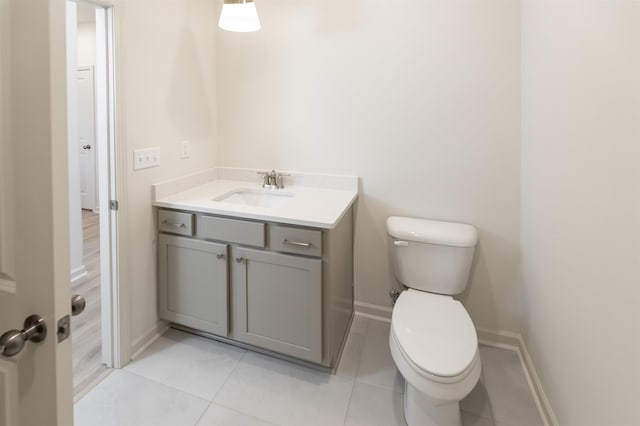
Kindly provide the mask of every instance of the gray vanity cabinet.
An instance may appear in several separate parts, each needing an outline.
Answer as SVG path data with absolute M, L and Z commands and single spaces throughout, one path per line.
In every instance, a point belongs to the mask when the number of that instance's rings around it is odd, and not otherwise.
M 229 278 L 227 258 L 228 245 L 171 235 L 161 233 L 158 238 L 159 272 L 159 313 L 160 317 L 179 324 L 223 336 L 228 335 L 228 284 Z
M 337 364 L 353 313 L 353 213 L 350 207 L 333 229 L 324 229 L 255 220 L 226 217 L 211 214 L 165 209 L 158 209 L 158 249 L 159 317 L 166 320 L 222 340 L 250 348 L 254 348 L 332 368 Z
M 310 258 L 239 247 L 232 247 L 232 262 L 233 338 L 239 341 L 320 364 L 322 360 L 322 260 L 318 258 Z

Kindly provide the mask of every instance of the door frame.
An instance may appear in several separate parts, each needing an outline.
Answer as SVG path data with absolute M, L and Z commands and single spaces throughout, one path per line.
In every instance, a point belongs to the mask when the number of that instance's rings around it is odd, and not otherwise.
M 121 0 L 93 0 L 94 3 L 104 8 L 107 25 L 107 48 L 110 61 L 107 65 L 109 85 L 108 89 L 109 107 L 109 139 L 107 156 L 112 160 L 108 162 L 109 179 L 101 179 L 108 188 L 100 188 L 108 202 L 104 207 L 110 214 L 104 215 L 110 241 L 110 265 L 111 286 L 108 299 L 111 314 L 110 331 L 111 338 L 110 351 L 111 367 L 122 368 L 131 360 L 129 264 L 129 248 L 122 236 L 128 235 L 127 204 L 118 201 L 127 199 L 127 155 L 126 132 L 123 124 L 125 115 L 124 101 L 125 97 L 124 88 L 124 15 Z M 118 209 L 113 211 L 110 206 L 111 200 L 117 201 Z
M 107 51 L 106 58 L 96 58 L 95 77 L 96 103 L 96 114 L 101 113 L 108 117 L 103 129 L 96 129 L 97 158 L 107 159 L 98 161 L 98 192 L 100 213 L 100 235 L 109 238 L 101 238 L 100 247 L 101 253 L 108 253 L 109 262 L 101 262 L 101 276 L 102 360 L 108 367 L 121 368 L 131 359 L 130 334 L 130 290 L 127 278 L 129 274 L 128 249 L 122 236 L 127 234 L 127 205 L 120 200 L 127 200 L 127 164 L 125 131 L 124 126 L 124 78 L 123 8 L 121 0 L 83 0 L 83 3 L 94 5 L 99 12 L 96 17 L 96 43 L 101 36 L 97 28 L 101 19 L 104 26 L 102 34 Z M 115 211 L 111 206 L 113 200 L 119 205 Z M 100 60 L 107 75 L 102 75 Z M 106 135 L 106 140 L 98 140 L 102 135 Z M 104 104 L 100 97 L 104 95 Z

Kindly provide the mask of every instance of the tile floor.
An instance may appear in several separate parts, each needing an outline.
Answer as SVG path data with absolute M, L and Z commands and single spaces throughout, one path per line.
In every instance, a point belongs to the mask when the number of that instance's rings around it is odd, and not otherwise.
M 138 358 L 124 369 L 115 371 L 75 404 L 75 426 L 126 425 L 213 426 L 311 425 L 382 426 L 404 425 L 402 410 L 403 381 L 392 361 L 388 346 L 389 323 L 356 316 L 336 375 L 331 375 L 274 358 L 170 329 Z M 543 426 L 529 390 L 517 355 L 512 351 L 480 346 L 483 376 L 479 384 L 461 404 L 464 426 Z

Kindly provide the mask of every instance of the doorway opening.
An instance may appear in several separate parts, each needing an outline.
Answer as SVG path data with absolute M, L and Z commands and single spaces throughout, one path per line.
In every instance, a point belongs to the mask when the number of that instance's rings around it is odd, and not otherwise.
M 115 348 L 119 347 L 119 331 L 116 305 L 117 275 L 117 216 L 111 207 L 111 200 L 115 200 L 116 160 L 114 113 L 113 21 L 111 9 L 86 1 L 66 1 L 67 28 L 67 75 L 69 155 L 70 249 L 71 292 L 83 297 L 86 302 L 85 310 L 71 321 L 71 333 L 73 353 L 73 373 L 74 399 L 79 398 L 108 374 L 110 368 L 120 366 Z

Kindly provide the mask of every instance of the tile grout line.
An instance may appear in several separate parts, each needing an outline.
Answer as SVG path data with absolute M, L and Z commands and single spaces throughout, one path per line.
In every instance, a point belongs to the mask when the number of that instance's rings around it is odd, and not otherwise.
M 360 368 L 362 359 L 366 345 L 366 343 L 369 333 L 369 324 L 370 318 L 365 317 L 366 319 L 364 334 L 364 338 L 363 347 L 358 360 L 355 371 L 353 379 L 355 384 L 356 380 L 357 382 L 358 373 L 360 372 Z M 351 333 L 351 330 L 349 330 L 349 333 Z M 352 321 L 352 325 L 353 327 L 353 323 Z
M 347 406 L 347 412 L 346 410 L 343 426 L 346 426 L 351 405 L 355 388 L 357 381 L 358 374 L 360 370 L 361 362 L 364 355 L 364 349 L 366 345 L 367 338 L 369 334 L 369 324 L 370 318 L 366 318 L 365 328 L 364 333 L 364 339 L 362 351 L 359 355 L 354 374 L 352 381 L 352 387 Z M 351 330 L 348 331 L 351 333 Z M 353 321 L 352 324 L 353 327 Z
M 270 424 L 274 426 L 279 426 L 279 425 L 250 413 L 246 413 L 241 411 L 236 408 L 227 406 L 227 405 L 216 402 L 214 401 L 227 383 L 234 372 L 238 367 L 249 351 L 245 349 L 243 354 L 238 360 L 227 376 L 225 380 L 220 387 L 213 397 L 207 409 L 198 420 L 198 423 L 202 418 L 211 405 L 215 403 L 218 406 L 222 407 L 226 409 L 231 410 L 244 416 L 248 416 L 266 423 Z M 197 426 L 197 423 L 193 426 Z
M 182 389 L 179 389 L 173 386 L 148 377 L 144 376 L 140 374 L 129 370 L 126 367 L 118 370 L 131 374 L 143 379 L 170 389 L 204 401 L 208 401 L 208 399 L 198 395 L 193 394 L 192 392 L 186 391 Z
M 215 394 L 213 396 L 211 401 L 214 402 L 217 397 L 222 390 L 228 382 L 233 373 L 235 372 L 240 364 L 247 354 L 248 350 L 245 349 L 244 352 L 240 358 L 238 359 L 233 368 L 232 368 L 222 384 Z M 241 413 L 244 414 L 246 413 Z
M 209 403 L 198 418 L 193 425 L 193 426 L 197 426 L 207 412 L 211 407 L 214 402 L 213 403 L 213 400 L 209 402 Z

